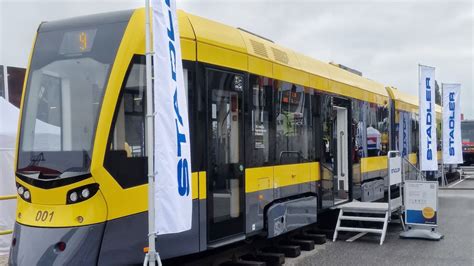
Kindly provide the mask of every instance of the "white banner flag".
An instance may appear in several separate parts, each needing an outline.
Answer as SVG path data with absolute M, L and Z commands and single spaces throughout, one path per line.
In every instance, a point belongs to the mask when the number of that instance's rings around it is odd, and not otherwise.
M 186 93 L 184 83 L 180 39 L 177 20 L 176 0 L 152 0 L 153 20 L 154 75 L 154 105 L 155 111 L 154 126 L 155 152 L 154 163 L 156 172 L 155 185 L 155 226 L 157 234 L 177 233 L 191 229 L 192 215 L 191 162 L 189 126 Z
M 461 115 L 460 98 L 461 84 L 443 84 L 443 127 L 443 163 L 448 164 L 463 164 L 461 136 Z
M 435 68 L 421 65 L 419 65 L 419 103 L 420 147 L 419 153 L 420 163 L 420 169 L 423 171 L 438 171 L 437 152 L 436 123 L 435 100 Z

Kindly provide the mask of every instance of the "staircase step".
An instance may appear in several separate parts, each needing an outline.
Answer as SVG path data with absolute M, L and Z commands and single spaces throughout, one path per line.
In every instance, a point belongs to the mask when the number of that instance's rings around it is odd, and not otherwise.
M 346 216 L 344 215 L 339 218 L 342 220 L 360 221 L 377 222 L 385 222 L 385 218 L 383 217 L 372 217 L 354 216 Z
M 365 228 L 349 227 L 340 227 L 336 228 L 337 231 L 341 231 L 356 232 L 364 232 L 373 233 L 382 234 L 383 232 L 383 230 L 381 229 Z

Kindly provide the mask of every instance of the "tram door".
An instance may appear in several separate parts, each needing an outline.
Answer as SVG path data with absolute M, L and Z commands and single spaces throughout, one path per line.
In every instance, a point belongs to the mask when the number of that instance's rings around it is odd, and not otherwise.
M 334 187 L 334 204 L 337 204 L 347 200 L 349 195 L 348 169 L 348 110 L 344 107 L 334 106 L 333 109 L 335 116 L 333 131 L 333 144 L 335 149 L 336 165 L 335 170 Z
M 208 186 L 207 201 L 208 237 L 210 243 L 228 238 L 237 237 L 244 232 L 244 208 L 243 204 L 244 190 L 243 183 L 244 171 L 243 110 L 243 102 L 244 76 L 232 73 L 207 69 L 206 74 L 207 78 L 208 104 L 208 161 L 207 182 Z

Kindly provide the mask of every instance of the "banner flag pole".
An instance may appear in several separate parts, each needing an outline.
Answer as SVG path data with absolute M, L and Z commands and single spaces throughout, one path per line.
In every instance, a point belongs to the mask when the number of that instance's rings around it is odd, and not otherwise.
M 155 228 L 155 190 L 154 154 L 154 135 L 153 128 L 154 114 L 153 101 L 152 70 L 151 57 L 153 54 L 151 42 L 152 40 L 151 36 L 150 15 L 151 10 L 150 7 L 150 0 L 145 0 L 145 13 L 146 50 L 146 127 L 146 148 L 148 172 L 147 174 L 148 178 L 148 251 L 145 257 L 144 265 L 156 265 L 156 263 L 161 266 L 161 261 L 159 255 L 156 251 L 155 242 L 156 235 Z
M 447 187 L 448 183 L 446 179 L 446 174 L 444 171 L 444 155 L 441 151 L 441 186 L 445 187 L 446 185 Z M 445 146 L 443 134 L 445 125 L 443 119 L 443 117 L 441 117 L 441 149 L 444 149 L 444 144 Z M 444 83 L 441 83 L 441 113 L 445 112 L 444 111 L 444 106 L 443 91 Z M 441 116 L 443 116 L 442 113 Z

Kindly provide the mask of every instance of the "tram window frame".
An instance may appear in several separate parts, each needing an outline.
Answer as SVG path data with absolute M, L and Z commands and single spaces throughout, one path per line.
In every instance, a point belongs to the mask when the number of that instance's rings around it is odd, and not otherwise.
M 312 103 L 315 99 L 315 93 L 314 89 L 306 87 L 286 81 L 274 80 L 274 87 L 275 91 L 274 98 L 275 102 L 273 111 L 274 115 L 275 135 L 275 152 L 276 164 L 280 165 L 300 163 L 314 161 L 316 151 L 313 145 L 315 143 L 314 136 L 315 129 L 313 119 Z M 283 105 L 288 104 L 288 113 L 297 114 L 296 110 L 291 110 L 291 99 L 287 99 L 289 103 L 284 103 L 283 93 L 290 91 L 290 97 L 297 97 L 295 93 L 300 93 L 299 97 L 303 96 L 303 101 L 301 104 L 301 98 L 296 99 L 299 101 L 297 108 L 302 108 L 302 112 L 300 112 L 303 123 L 302 127 L 296 129 L 293 133 L 283 127 L 283 131 L 283 135 L 279 135 L 279 120 L 280 118 L 282 123 L 289 120 L 287 115 L 283 114 Z M 304 140 L 308 143 L 304 143 L 301 138 L 303 136 L 307 137 Z M 286 146 L 286 150 L 280 146 Z M 285 126 L 281 124 L 280 127 Z M 291 135 L 294 133 L 297 135 Z M 297 139 L 300 141 L 295 141 Z
M 312 98 L 312 112 L 313 134 L 312 133 L 313 140 L 313 148 L 314 146 L 313 155 L 313 161 L 319 162 L 321 159 L 321 154 L 319 148 L 321 144 L 321 135 L 322 137 L 321 130 L 321 111 L 320 100 L 321 94 L 319 93 L 314 89 L 313 88 L 314 92 Z
M 386 106 L 375 103 L 369 102 L 368 107 L 369 111 L 367 112 L 366 119 L 367 151 L 367 157 L 372 157 L 383 156 L 387 154 L 389 148 L 388 145 L 384 146 L 383 143 L 384 134 L 387 139 L 388 137 L 389 124 L 388 109 Z M 368 130 L 371 127 L 380 134 L 380 140 L 376 140 L 375 148 L 370 148 L 369 139 L 370 138 Z
M 126 160 L 117 163 L 116 158 L 110 158 L 113 145 L 114 134 L 116 130 L 116 126 L 117 118 L 121 109 L 120 105 L 125 104 L 125 98 L 127 94 L 124 93 L 127 83 L 134 65 L 140 65 L 145 68 L 145 55 L 135 54 L 132 59 L 125 74 L 115 109 L 107 143 L 107 147 L 104 160 L 104 167 L 119 184 L 124 188 L 128 188 L 142 185 L 147 183 L 147 169 L 148 171 L 147 161 L 145 132 L 146 120 L 146 76 L 138 77 L 144 79 L 138 81 L 143 86 L 139 86 L 142 91 L 141 105 L 137 106 L 135 100 L 137 98 L 132 98 L 132 107 L 127 109 L 123 106 L 124 114 L 134 115 L 134 113 L 140 113 L 143 125 L 141 133 L 142 140 L 141 149 L 141 156 L 137 157 L 126 157 Z M 189 118 L 193 117 L 193 112 L 191 111 L 194 106 L 193 98 L 194 94 L 193 90 L 194 86 L 194 64 L 183 61 L 183 74 L 187 100 L 188 100 Z M 127 158 L 140 158 L 142 166 L 137 168 L 138 164 L 131 166 L 127 165 Z M 194 124 L 193 119 L 189 119 L 190 123 L 190 133 L 194 130 Z M 143 170 L 138 172 L 138 169 Z
M 134 65 L 140 65 L 145 68 L 145 55 L 135 54 L 132 59 L 125 74 L 115 109 L 107 143 L 107 147 L 104 160 L 104 167 L 119 184 L 124 188 L 128 188 L 142 185 L 147 183 L 147 161 L 145 132 L 146 120 L 146 75 L 137 77 L 139 84 L 143 84 L 139 89 L 141 92 L 141 105 L 136 105 L 136 97 L 129 98 L 133 104 L 127 108 L 125 106 L 128 94 L 125 94 L 125 89 Z M 121 109 L 121 105 L 123 105 L 124 115 L 139 116 L 142 118 L 142 128 L 141 135 L 142 139 L 141 148 L 141 156 L 126 156 L 124 161 L 122 151 L 122 161 L 118 162 L 116 158 L 112 158 L 111 153 L 113 146 L 114 135 L 116 131 L 117 118 Z M 189 110 L 193 110 L 194 102 L 193 103 L 194 72 L 191 64 L 183 61 L 184 82 L 187 98 L 188 96 L 188 106 Z M 130 158 L 140 158 L 141 163 L 136 163 L 132 166 L 128 165 L 127 160 L 130 164 Z M 190 123 L 190 131 L 194 130 L 193 127 L 193 119 L 189 119 Z M 193 117 L 193 112 L 189 111 L 189 116 Z M 142 164 L 141 168 L 138 164 Z M 124 121 L 124 127 L 126 127 Z
M 354 131 L 353 138 L 354 152 L 353 159 L 353 163 L 360 163 L 361 159 L 367 157 L 367 114 L 369 110 L 368 107 L 369 103 L 361 100 L 352 99 L 352 119 L 353 133 Z
M 270 78 L 249 74 L 249 90 L 244 102 L 245 113 L 246 143 L 246 163 L 247 167 L 269 166 L 274 164 L 275 146 L 270 144 L 274 143 L 275 139 L 273 104 L 273 80 Z M 261 129 L 263 134 L 261 140 L 257 143 L 256 127 L 257 123 L 257 112 L 259 112 L 261 117 L 259 122 L 263 124 Z
M 132 59 L 129 65 L 121 87 L 120 92 L 115 109 L 106 149 L 104 161 L 104 167 L 109 173 L 119 184 L 123 188 L 129 188 L 147 183 L 147 158 L 145 149 L 146 145 L 144 136 L 145 132 L 144 128 L 146 116 L 146 80 L 139 81 L 138 91 L 142 93 L 142 112 L 136 112 L 134 99 L 132 97 L 132 106 L 127 108 L 125 106 L 127 103 L 127 94 L 125 92 L 134 65 L 145 66 L 145 56 L 141 55 L 135 55 Z M 126 141 L 124 143 L 123 150 L 116 150 L 115 137 L 117 133 L 117 121 L 121 111 L 123 114 L 123 128 L 124 134 L 123 139 L 127 141 L 126 130 L 127 126 L 125 116 L 141 116 L 143 125 L 143 130 L 141 135 L 143 140 L 142 145 L 141 156 L 132 156 L 132 148 L 128 145 L 128 153 L 125 145 Z M 143 82 L 143 86 L 139 85 Z M 142 78 L 139 75 L 138 79 Z
M 320 116 L 320 120 L 321 124 L 320 129 L 321 134 L 320 138 L 322 142 L 320 146 L 321 147 L 320 152 L 320 161 L 325 164 L 330 166 L 332 169 L 334 166 L 334 154 L 335 150 L 332 144 L 333 126 L 333 112 L 332 108 L 333 104 L 333 96 L 323 93 L 320 96 L 320 101 L 321 107 L 319 108 L 321 111 Z M 329 106 L 331 108 L 324 108 Z

